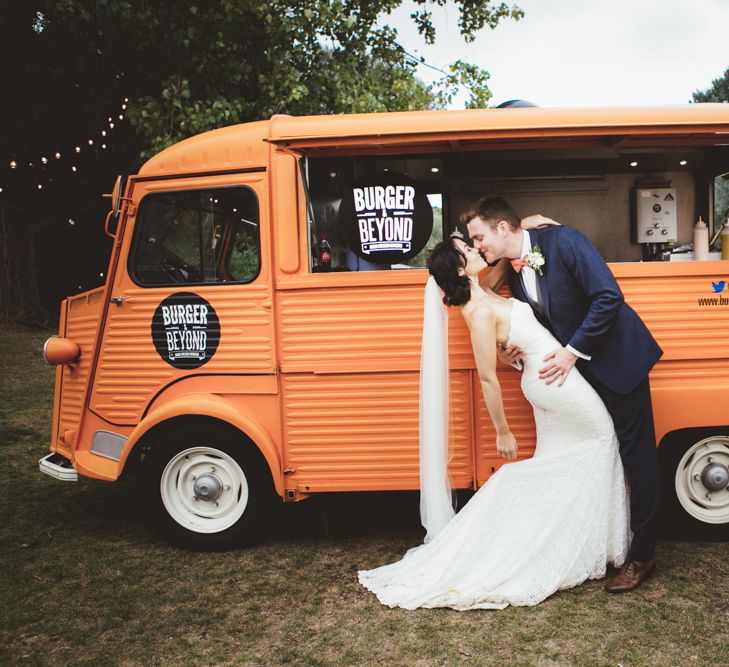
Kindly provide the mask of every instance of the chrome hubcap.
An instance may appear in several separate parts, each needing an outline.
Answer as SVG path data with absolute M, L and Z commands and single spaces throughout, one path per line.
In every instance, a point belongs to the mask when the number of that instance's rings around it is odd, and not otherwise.
M 205 474 L 197 478 L 194 483 L 193 489 L 196 497 L 202 500 L 209 501 L 213 501 L 220 497 L 223 491 L 223 485 L 220 479 L 215 475 L 211 473 L 209 474 Z
M 720 463 L 714 462 L 710 462 L 701 473 L 701 482 L 709 491 L 718 491 L 725 488 L 729 485 L 729 469 Z

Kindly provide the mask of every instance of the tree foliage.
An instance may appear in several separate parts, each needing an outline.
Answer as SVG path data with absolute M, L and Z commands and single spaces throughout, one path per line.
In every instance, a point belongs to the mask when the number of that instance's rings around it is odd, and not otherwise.
M 7 136 L 7 125 L 1 129 L 3 143 L 12 138 L 10 148 L 46 147 L 62 126 L 66 135 L 98 124 L 115 107 L 122 92 L 131 99 L 129 115 L 138 148 L 148 155 L 186 136 L 231 123 L 266 118 L 277 113 L 310 114 L 419 109 L 446 105 L 459 90 L 470 90 L 470 106 L 485 105 L 490 98 L 487 73 L 472 65 L 457 61 L 437 83 L 428 87 L 414 77 L 418 62 L 398 44 L 396 30 L 386 24 L 386 15 L 400 5 L 402 0 L 220 0 L 216 2 L 155 3 L 138 0 L 60 0 L 56 2 L 8 3 L 1 19 L 16 47 L 3 58 L 4 73 L 23 98 L 12 114 L 13 137 Z M 459 27 L 466 41 L 474 41 L 477 31 L 507 18 L 520 19 L 519 8 L 486 0 L 458 0 Z M 411 15 L 427 44 L 436 40 L 431 7 L 445 4 L 447 0 L 416 0 L 418 9 Z M 57 103 L 53 120 L 47 116 Z
M 469 91 L 469 106 L 485 106 L 489 101 L 488 73 L 466 62 L 452 63 L 437 82 L 428 86 L 415 77 L 419 62 L 398 43 L 397 31 L 387 24 L 387 17 L 403 0 L 219 0 L 211 2 L 151 2 L 147 0 L 40 0 L 31 3 L 3 0 L 0 5 L 0 66 L 6 95 L 0 125 L 0 227 L 23 225 L 24 244 L 42 227 L 63 220 L 109 189 L 115 174 L 136 171 L 139 161 L 182 139 L 209 129 L 284 113 L 296 115 L 385 111 L 434 108 L 447 105 L 459 91 Z M 523 16 L 520 8 L 493 0 L 450 0 L 458 9 L 458 26 L 465 40 L 473 41 L 480 29 Z M 431 9 L 447 0 L 416 0 L 412 18 L 427 44 L 436 40 Z M 98 140 L 92 146 L 87 139 L 118 117 L 123 116 L 109 131 L 106 150 Z M 9 282 L 0 276 L 0 315 L 16 308 L 7 309 Z M 20 268 L 5 268 L 16 287 L 24 282 L 17 274 Z M 120 101 L 129 98 L 125 114 L 119 114 Z M 10 239 L 16 236 L 0 229 L 0 237 Z M 32 252 L 23 260 L 32 263 Z
M 693 94 L 693 102 L 729 102 L 729 68 L 727 68 L 721 77 L 713 80 L 711 87 L 703 91 L 695 91 Z

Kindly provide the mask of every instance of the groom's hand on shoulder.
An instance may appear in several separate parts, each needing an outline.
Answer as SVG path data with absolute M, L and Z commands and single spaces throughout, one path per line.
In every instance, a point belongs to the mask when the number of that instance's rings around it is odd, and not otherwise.
M 562 386 L 577 360 L 577 356 L 564 347 L 560 347 L 545 356 L 543 360 L 546 364 L 539 372 L 539 378 L 545 380 L 546 384 L 551 384 L 557 380 L 558 386 Z
M 535 214 L 523 218 L 521 222 L 521 228 L 527 230 L 539 229 L 551 226 L 561 226 L 561 223 L 540 214 Z

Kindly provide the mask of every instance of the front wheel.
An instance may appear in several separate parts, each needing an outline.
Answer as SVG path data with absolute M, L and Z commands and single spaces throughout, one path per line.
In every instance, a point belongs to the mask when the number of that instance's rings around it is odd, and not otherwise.
M 243 438 L 226 429 L 215 426 L 194 426 L 171 432 L 153 453 L 147 482 L 158 522 L 164 534 L 174 542 L 188 548 L 208 550 L 227 548 L 250 541 L 254 538 L 270 487 L 270 478 L 253 446 Z
M 699 439 L 677 438 L 665 443 L 659 449 L 662 471 L 663 509 L 664 525 L 676 536 L 715 540 L 729 540 L 729 435 L 713 435 Z

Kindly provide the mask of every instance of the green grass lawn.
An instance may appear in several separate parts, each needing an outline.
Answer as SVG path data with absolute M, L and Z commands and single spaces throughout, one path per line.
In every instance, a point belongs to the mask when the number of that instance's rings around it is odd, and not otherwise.
M 4 353 L 0 362 L 0 484 L 3 515 L 0 530 L 2 553 L 0 656 L 1 664 L 322 665 L 729 665 L 729 544 L 661 542 L 658 576 L 632 594 L 617 597 L 604 594 L 600 580 L 558 594 L 535 608 L 510 608 L 501 612 L 430 610 L 409 611 L 385 608 L 357 583 L 356 570 L 391 562 L 420 540 L 416 494 L 356 494 L 316 499 L 280 509 L 264 544 L 226 553 L 188 553 L 165 544 L 145 521 L 146 509 L 134 480 L 110 484 L 85 479 L 65 484 L 40 474 L 36 461 L 48 451 L 52 410 L 53 371 L 41 361 L 40 348 L 50 332 L 0 327 Z

